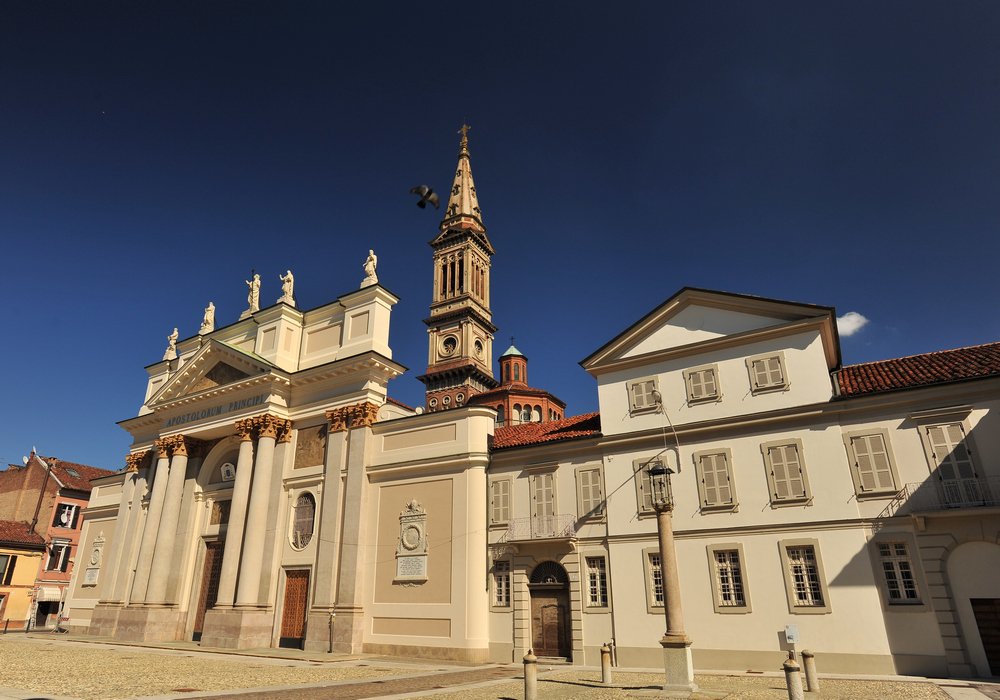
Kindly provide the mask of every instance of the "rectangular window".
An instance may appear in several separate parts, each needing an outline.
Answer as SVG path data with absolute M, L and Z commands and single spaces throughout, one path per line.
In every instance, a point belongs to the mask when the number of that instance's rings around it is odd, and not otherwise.
M 898 490 L 894 463 L 889 447 L 888 434 L 885 430 L 871 433 L 848 433 L 845 437 L 851 463 L 852 475 L 858 497 L 873 494 L 895 494 Z
M 16 555 L 0 554 L 0 585 L 10 585 L 12 579 L 17 557 Z
M 687 390 L 687 398 L 689 402 L 711 401 L 719 399 L 719 390 L 717 378 L 717 371 L 715 366 L 696 368 L 685 372 L 685 382 Z
M 729 450 L 717 450 L 694 453 L 701 508 L 707 510 L 734 510 L 737 504 L 732 479 Z
M 824 603 L 823 589 L 814 547 L 810 545 L 786 547 L 788 572 L 792 585 L 792 596 L 794 607 L 822 607 Z
M 650 411 L 655 410 L 657 406 L 654 395 L 657 390 L 656 378 L 647 378 L 636 381 L 627 382 L 631 411 L 635 412 Z
M 782 353 L 778 353 L 747 358 L 746 362 L 750 378 L 751 389 L 753 393 L 786 388 L 787 382 Z
M 883 542 L 878 544 L 879 557 L 882 570 L 885 579 L 889 605 L 917 604 L 921 602 L 906 544 L 902 542 Z
M 810 498 L 809 486 L 803 462 L 801 441 L 797 440 L 789 443 L 763 443 L 761 447 L 764 458 L 772 501 L 772 505 L 787 503 L 802 503 Z
M 717 586 L 717 604 L 721 607 L 745 607 L 746 603 L 744 592 L 742 569 L 738 550 L 718 550 L 714 552 L 715 566 L 715 574 Z
M 511 603 L 511 568 L 510 561 L 494 561 L 493 577 L 494 587 L 494 601 L 493 603 L 495 607 L 510 607 Z
M 640 515 L 654 513 L 652 486 L 651 479 L 648 472 L 649 458 L 633 460 L 634 483 L 635 481 L 637 504 L 637 510 Z
M 656 552 L 649 552 L 647 556 L 648 577 L 650 593 L 650 604 L 654 607 L 664 607 L 665 601 L 664 586 L 660 555 Z
M 509 522 L 510 518 L 510 497 L 511 481 L 507 479 L 496 480 L 491 482 L 491 522 L 495 524 L 500 524 Z
M 580 518 L 602 518 L 604 514 L 604 501 L 601 483 L 601 473 L 599 468 L 578 469 L 577 476 L 579 513 Z
M 550 473 L 546 474 L 538 474 L 533 477 L 533 512 L 536 517 L 540 518 L 553 516 L 555 508 L 554 495 L 553 475 Z
M 604 557 L 586 557 L 586 562 L 588 578 L 588 592 L 587 607 L 607 607 L 608 603 L 608 592 L 606 566 L 606 561 Z
M 63 572 L 67 571 L 70 548 L 69 542 L 62 542 L 56 541 L 50 546 L 48 559 L 45 571 L 56 571 Z
M 64 528 L 76 528 L 78 506 L 66 503 L 59 503 L 54 510 L 53 526 Z

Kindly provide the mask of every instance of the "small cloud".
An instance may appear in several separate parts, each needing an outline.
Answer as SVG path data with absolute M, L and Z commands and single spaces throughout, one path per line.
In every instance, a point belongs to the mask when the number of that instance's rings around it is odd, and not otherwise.
M 839 334 L 843 337 L 849 337 L 859 332 L 870 321 L 866 317 L 859 313 L 854 311 L 850 311 L 837 318 L 837 323 Z

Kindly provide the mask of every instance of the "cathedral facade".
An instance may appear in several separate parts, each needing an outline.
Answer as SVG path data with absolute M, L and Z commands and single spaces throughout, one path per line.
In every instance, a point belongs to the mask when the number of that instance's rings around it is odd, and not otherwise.
M 494 377 L 490 276 L 493 247 L 485 230 L 463 128 L 454 181 L 438 234 L 431 242 L 432 282 L 425 406 L 414 410 L 389 399 L 388 382 L 403 373 L 387 342 L 394 296 L 376 282 L 374 253 L 362 287 L 312 311 L 295 308 L 289 272 L 285 300 L 263 310 L 251 305 L 240 321 L 217 330 L 207 319 L 199 335 L 171 344 L 163 360 L 148 367 L 149 380 L 139 414 L 121 424 L 135 439 L 123 472 L 97 480 L 84 518 L 83 551 L 99 550 L 87 578 L 74 578 L 68 608 L 72 628 L 121 641 L 196 640 L 206 647 L 241 648 L 287 646 L 317 651 L 386 653 L 469 661 L 515 662 L 526 652 L 596 665 L 601 645 L 610 643 L 621 666 L 658 667 L 668 592 L 680 596 L 697 668 L 773 669 L 796 644 L 823 656 L 823 671 L 968 675 L 1000 673 L 1000 652 L 990 634 L 1000 603 L 1000 344 L 844 367 L 833 308 L 685 287 L 580 362 L 596 381 L 600 412 L 566 418 L 564 402 L 527 384 L 527 358 L 511 343 Z M 666 470 L 679 567 L 669 578 L 658 545 L 653 466 Z

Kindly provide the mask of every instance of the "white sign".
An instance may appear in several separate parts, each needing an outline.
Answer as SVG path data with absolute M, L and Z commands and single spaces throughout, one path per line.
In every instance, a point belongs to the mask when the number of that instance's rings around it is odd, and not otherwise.
M 93 586 L 97 585 L 100 568 L 98 567 L 94 567 L 90 568 L 87 568 L 84 575 L 83 586 Z
M 786 643 L 795 644 L 799 642 L 799 631 L 797 625 L 786 625 L 784 633 L 785 633 Z

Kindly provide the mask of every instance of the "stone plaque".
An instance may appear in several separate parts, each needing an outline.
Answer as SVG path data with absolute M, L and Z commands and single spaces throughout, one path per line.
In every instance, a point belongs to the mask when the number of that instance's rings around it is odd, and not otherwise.
M 82 585 L 85 586 L 95 586 L 97 585 L 100 569 L 99 567 L 91 567 L 86 569 Z
M 417 556 L 401 556 L 397 557 L 397 561 L 396 580 L 426 580 L 427 576 L 427 555 L 419 555 Z
M 427 560 L 428 556 L 427 527 L 427 513 L 417 500 L 411 499 L 399 516 L 400 534 L 398 539 L 396 556 L 397 564 L 395 581 L 407 584 L 418 584 L 427 580 Z

